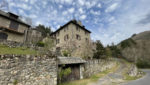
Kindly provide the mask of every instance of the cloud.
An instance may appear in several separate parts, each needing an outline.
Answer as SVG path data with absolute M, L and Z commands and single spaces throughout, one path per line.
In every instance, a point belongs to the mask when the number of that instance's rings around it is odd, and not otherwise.
M 72 4 L 73 0 L 64 0 L 65 3 Z
M 86 19 L 87 16 L 85 15 L 81 15 L 80 18 L 82 20 Z
M 102 8 L 102 6 L 100 2 L 97 6 L 98 8 Z
M 20 3 L 16 4 L 14 3 L 10 3 L 10 5 L 8 6 L 12 7 L 16 7 L 21 8 L 25 10 L 30 10 L 31 8 L 32 7 L 24 3 Z
M 69 9 L 68 10 L 69 13 L 74 13 L 75 8 L 74 10 L 74 8 L 71 8 Z
M 37 15 L 33 14 L 30 14 L 29 17 L 33 19 L 33 18 L 37 18 Z
M 30 0 L 30 4 L 32 4 L 36 3 L 37 0 Z
M 82 8 L 79 8 L 80 15 L 81 14 L 85 13 L 84 12 Z
M 83 6 L 85 3 L 85 1 L 83 0 L 78 0 L 79 5 Z
M 99 11 L 90 10 L 90 13 L 94 15 L 100 15 L 102 13 Z
M 150 23 L 150 13 L 148 13 L 144 18 L 140 20 L 137 24 L 144 24 L 142 25 Z
M 28 2 L 30 0 L 25 0 L 23 1 Z
M 118 3 L 115 3 L 113 4 L 106 9 L 105 12 L 112 12 L 118 7 Z
M 67 15 L 69 13 L 67 11 L 63 11 L 62 13 L 63 15 Z
M 87 7 L 88 8 L 90 8 L 96 5 L 96 2 L 91 1 L 93 2 L 86 1 L 85 4 Z
M 59 5 L 60 10 L 63 6 L 61 5 Z

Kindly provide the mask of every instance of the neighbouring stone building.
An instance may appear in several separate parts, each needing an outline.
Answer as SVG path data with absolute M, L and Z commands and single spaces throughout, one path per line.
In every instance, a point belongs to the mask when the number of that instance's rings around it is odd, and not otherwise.
M 19 16 L 10 12 L 6 13 L 6 12 L 0 10 L 0 40 L 2 41 L 17 42 L 22 44 L 23 43 L 30 44 L 34 44 L 43 39 L 42 35 L 43 34 L 35 29 L 33 29 L 29 26 L 31 25 L 26 24 L 26 23 L 19 19 Z
M 26 41 L 26 37 L 25 34 L 26 36 L 26 32 L 30 27 L 31 26 L 27 24 L 20 20 L 18 15 L 14 14 L 10 12 L 7 12 L 7 13 L 3 11 L 0 10 L 0 39 L 11 41 L 20 42 L 24 43 L 22 42 Z
M 82 25 L 81 21 L 73 20 L 70 21 L 64 25 L 62 26 L 57 30 L 50 35 L 55 39 L 56 47 L 56 48 L 60 48 L 62 50 L 60 51 L 65 50 L 66 50 L 70 53 L 71 53 L 72 56 L 80 56 L 78 57 L 82 56 L 83 57 L 89 54 L 85 54 L 90 52 L 85 51 L 87 52 L 82 52 L 88 49 L 88 50 L 92 47 L 88 47 L 92 44 L 91 42 L 90 33 L 91 33 L 90 31 L 86 29 L 84 25 Z
M 42 40 L 43 39 L 42 35 L 43 34 L 35 29 L 29 29 L 27 32 L 27 36 L 26 43 L 30 44 L 35 43 L 33 44 L 37 43 L 37 42 Z

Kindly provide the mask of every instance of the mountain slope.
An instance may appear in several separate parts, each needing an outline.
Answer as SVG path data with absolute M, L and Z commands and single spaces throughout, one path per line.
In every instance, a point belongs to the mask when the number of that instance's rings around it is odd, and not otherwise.
M 121 42 L 119 45 L 120 49 L 121 48 L 122 56 L 126 58 L 127 60 L 132 61 L 136 63 L 141 67 L 144 67 L 149 66 L 150 68 L 150 31 L 146 31 L 141 33 L 135 35 L 135 34 L 130 38 Z M 124 47 L 124 42 L 126 46 L 127 47 L 122 48 L 121 47 L 122 43 Z M 135 43 L 132 42 L 134 41 Z

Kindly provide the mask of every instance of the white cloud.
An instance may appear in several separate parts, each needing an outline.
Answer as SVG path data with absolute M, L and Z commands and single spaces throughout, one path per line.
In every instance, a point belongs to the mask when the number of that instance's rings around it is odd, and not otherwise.
M 23 16 L 27 16 L 25 12 L 21 9 L 18 9 L 19 14 Z
M 32 7 L 24 3 L 15 3 L 17 4 L 13 3 L 10 3 L 9 6 L 12 7 L 16 7 L 21 8 L 25 10 L 30 10 L 31 8 Z
M 25 0 L 23 1 L 28 2 L 30 0 Z
M 37 15 L 33 14 L 30 14 L 29 17 L 32 18 L 37 18 Z
M 40 24 L 42 24 L 42 22 L 38 21 L 35 23 L 36 26 Z
M 96 5 L 96 2 L 91 1 L 93 2 L 86 1 L 85 4 L 87 7 L 88 8 L 90 8 Z
M 63 11 L 62 13 L 63 15 L 67 15 L 69 13 L 67 11 Z
M 106 9 L 105 12 L 112 12 L 118 7 L 118 3 L 115 3 L 113 4 Z
M 90 10 L 90 13 L 94 15 L 100 15 L 102 13 L 99 11 Z
M 69 9 L 68 10 L 69 13 L 74 13 L 75 8 L 74 10 L 74 8 L 71 8 Z
M 61 5 L 59 5 L 60 10 L 63 6 Z
M 78 2 L 82 7 L 85 3 L 85 1 L 83 0 L 78 0 Z
M 102 6 L 100 2 L 97 6 L 98 8 L 102 8 Z
M 108 20 L 110 24 L 117 24 L 117 22 L 114 16 L 113 16 L 108 19 Z
M 64 0 L 66 4 L 67 3 L 68 4 L 72 4 L 73 0 Z
M 82 8 L 79 8 L 80 15 L 81 14 L 85 13 L 84 12 Z
M 82 20 L 86 19 L 87 16 L 85 15 L 81 15 L 80 18 Z
M 70 4 L 70 6 L 73 2 L 73 0 L 55 0 L 51 2 L 53 2 L 59 4 Z
M 30 4 L 36 4 L 34 3 L 38 0 L 30 0 Z
M 51 30 L 53 31 L 57 30 L 53 27 L 51 27 Z

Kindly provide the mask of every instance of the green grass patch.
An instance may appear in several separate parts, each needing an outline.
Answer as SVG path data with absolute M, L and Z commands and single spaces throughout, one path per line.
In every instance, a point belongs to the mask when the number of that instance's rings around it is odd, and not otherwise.
M 95 82 L 99 80 L 99 78 L 101 78 L 105 76 L 109 73 L 113 72 L 117 69 L 118 65 L 117 65 L 113 67 L 112 68 L 99 73 L 92 76 L 90 78 L 78 80 L 64 83 L 58 85 L 88 85 L 90 83 Z
M 138 79 L 142 77 L 142 75 L 140 76 L 129 76 L 128 74 L 124 74 L 125 80 L 134 80 Z
M 12 48 L 5 45 L 0 45 L 0 54 L 34 54 L 32 55 L 39 53 L 35 50 L 34 50 L 24 47 L 20 47 Z

